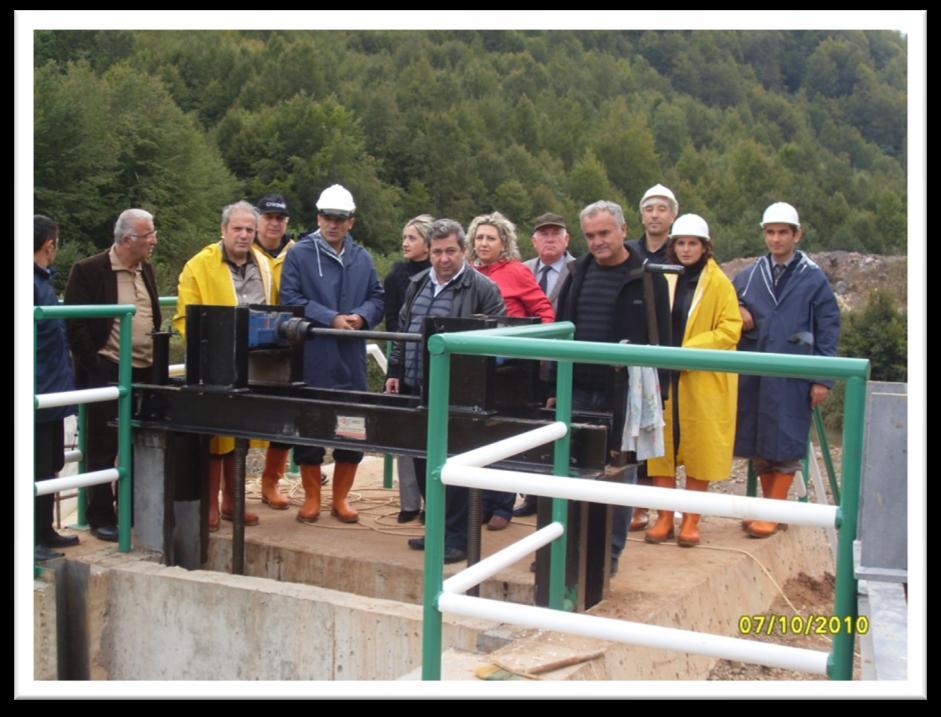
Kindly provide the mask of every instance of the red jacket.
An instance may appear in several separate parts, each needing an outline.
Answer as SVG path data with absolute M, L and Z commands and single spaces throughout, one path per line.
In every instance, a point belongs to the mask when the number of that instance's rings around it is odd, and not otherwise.
M 502 259 L 489 265 L 480 265 L 475 268 L 496 283 L 504 300 L 507 315 L 513 317 L 539 317 L 542 323 L 555 322 L 555 314 L 550 302 L 537 283 L 532 272 L 518 260 Z

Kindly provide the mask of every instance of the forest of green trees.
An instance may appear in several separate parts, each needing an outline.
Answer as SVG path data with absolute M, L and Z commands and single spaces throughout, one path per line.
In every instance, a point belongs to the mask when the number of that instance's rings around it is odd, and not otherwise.
M 499 208 L 528 236 L 535 216 L 549 210 L 563 214 L 574 229 L 581 206 L 603 197 L 624 205 L 632 238 L 640 234 L 636 205 L 645 189 L 660 181 L 675 190 L 683 212 L 699 212 L 710 224 L 720 260 L 761 253 L 760 214 L 770 202 L 784 200 L 799 207 L 809 250 L 841 249 L 886 254 L 906 252 L 906 39 L 892 31 L 595 31 L 265 31 L 36 31 L 35 36 L 35 210 L 62 223 L 64 243 L 58 262 L 63 279 L 71 262 L 109 244 L 117 212 L 136 205 L 154 212 L 161 239 L 155 257 L 162 293 L 174 294 L 182 262 L 217 237 L 220 209 L 231 201 L 281 191 L 292 205 L 292 231 L 314 227 L 314 204 L 321 189 L 337 181 L 351 189 L 359 207 L 355 236 L 385 265 L 398 251 L 403 221 L 424 211 L 466 223 L 477 214 Z

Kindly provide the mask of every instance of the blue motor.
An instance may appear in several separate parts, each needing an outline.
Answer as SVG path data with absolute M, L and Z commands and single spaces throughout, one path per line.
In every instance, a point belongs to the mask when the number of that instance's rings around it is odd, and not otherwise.
M 264 311 L 252 309 L 249 316 L 248 348 L 277 347 L 286 347 L 298 339 L 303 340 L 294 326 L 297 322 L 308 324 L 304 320 L 295 318 L 290 312 Z

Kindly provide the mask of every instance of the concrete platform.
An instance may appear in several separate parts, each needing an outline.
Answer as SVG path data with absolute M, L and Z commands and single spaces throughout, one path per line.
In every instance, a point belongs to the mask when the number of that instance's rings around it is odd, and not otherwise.
M 65 551 L 69 574 L 72 678 L 83 679 L 231 679 L 320 680 L 417 678 L 420 652 L 423 553 L 407 549 L 406 538 L 423 534 L 420 523 L 397 524 L 397 491 L 381 488 L 381 459 L 362 465 L 351 499 L 362 518 L 358 525 L 344 525 L 329 515 L 329 488 L 324 486 L 324 507 L 319 523 L 307 526 L 294 520 L 302 492 L 293 480 L 281 483 L 284 494 L 295 492 L 293 509 L 279 512 L 259 503 L 256 482 L 248 485 L 248 509 L 259 514 L 262 524 L 246 529 L 246 576 L 227 576 L 231 547 L 231 526 L 226 523 L 212 536 L 207 570 L 191 571 L 158 565 L 158 555 L 119 555 L 115 547 L 83 534 L 81 545 Z M 701 523 L 703 544 L 693 549 L 643 543 L 642 533 L 632 534 L 607 598 L 591 611 L 597 615 L 736 637 L 739 616 L 765 613 L 778 593 L 776 587 L 801 572 L 817 578 L 833 570 L 823 531 L 794 528 L 763 541 L 746 538 L 737 521 L 707 517 Z M 445 645 L 455 650 L 444 657 L 444 679 L 477 679 L 475 672 L 495 665 L 508 674 L 537 674 L 544 680 L 694 680 L 706 678 L 716 659 L 675 652 L 660 651 L 446 616 Z M 482 585 L 482 597 L 532 604 L 533 578 L 527 557 Z M 535 530 L 535 517 L 513 521 L 506 531 L 482 533 L 485 556 Z M 463 569 L 463 565 L 446 566 L 446 576 Z

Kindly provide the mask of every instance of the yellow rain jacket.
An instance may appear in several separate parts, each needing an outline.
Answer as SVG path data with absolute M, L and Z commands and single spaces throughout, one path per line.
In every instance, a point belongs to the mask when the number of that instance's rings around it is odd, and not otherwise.
M 272 257 L 264 250 L 256 246 L 256 256 L 260 255 L 265 258 L 271 271 L 272 283 L 273 287 L 271 304 L 279 304 L 279 298 L 281 279 L 281 275 L 284 261 L 288 251 L 297 243 L 293 240 L 289 240 L 284 246 L 277 257 Z
M 679 379 L 679 399 L 680 445 L 675 464 L 685 464 L 687 475 L 700 480 L 715 481 L 729 479 L 731 472 L 736 423 L 738 374 L 698 371 L 681 371 Z M 735 350 L 741 336 L 742 322 L 736 291 L 714 260 L 709 259 L 701 275 L 694 294 L 682 342 L 683 348 Z M 664 457 L 648 461 L 648 476 L 675 476 L 673 436 L 673 402 L 675 398 L 672 393 L 664 408 Z
M 206 247 L 188 261 L 180 275 L 178 282 L 178 300 L 176 312 L 173 318 L 174 327 L 185 337 L 185 325 L 186 305 L 197 304 L 219 306 L 234 306 L 238 305 L 235 289 L 229 265 L 224 262 L 221 242 L 216 242 Z M 252 251 L 263 281 L 266 303 L 276 303 L 276 289 L 273 279 L 271 266 L 264 253 L 253 246 Z M 226 436 L 215 436 L 210 443 L 210 453 L 214 455 L 223 455 L 234 450 L 234 439 Z

